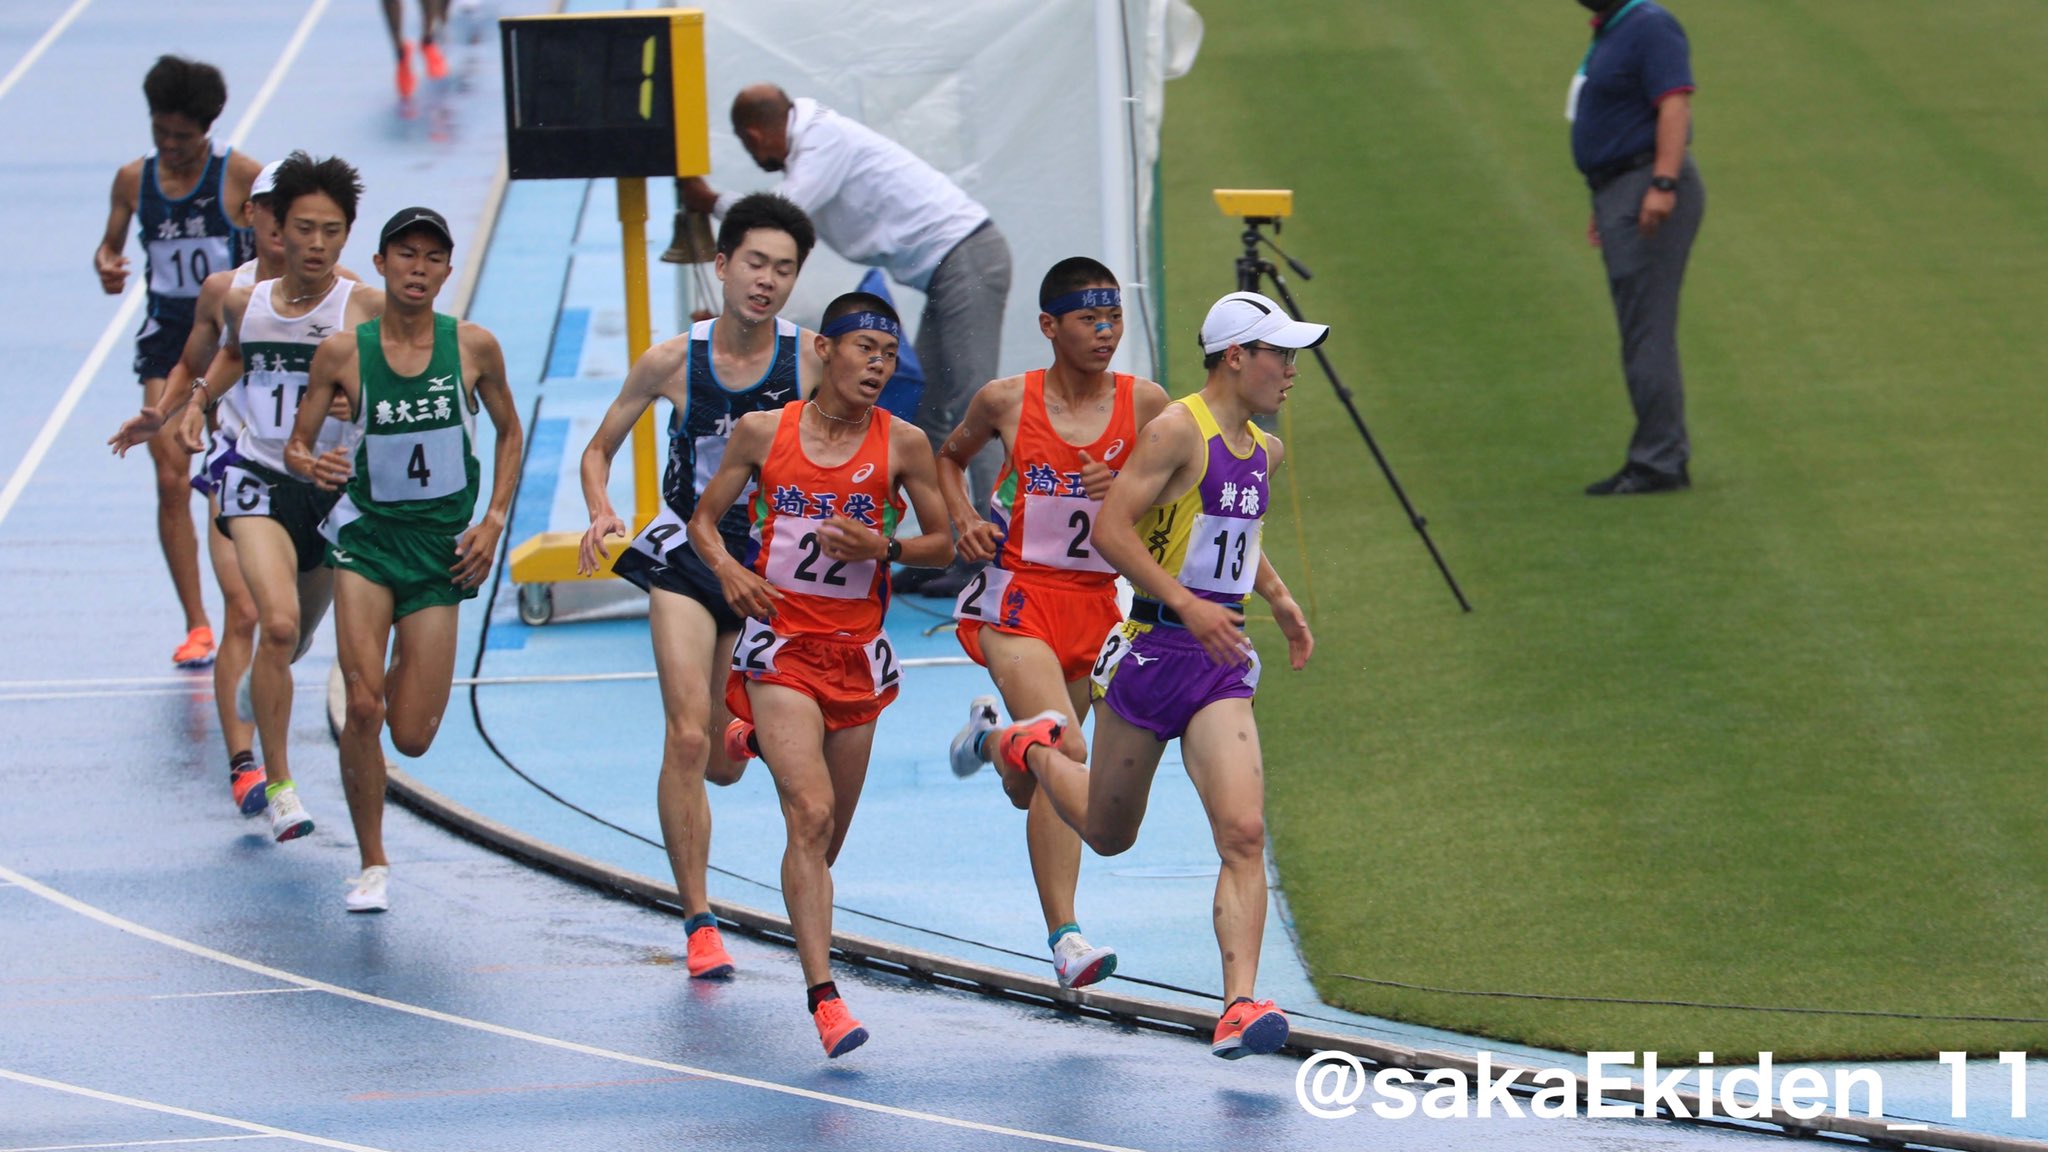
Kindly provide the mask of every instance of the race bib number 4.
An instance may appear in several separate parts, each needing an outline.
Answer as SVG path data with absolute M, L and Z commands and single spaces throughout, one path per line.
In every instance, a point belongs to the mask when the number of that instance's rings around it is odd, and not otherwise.
M 778 588 L 839 599 L 865 599 L 872 593 L 877 563 L 872 560 L 835 560 L 825 554 L 820 530 L 825 521 L 779 516 L 774 523 L 766 575 L 767 580 Z
M 664 502 L 657 515 L 631 542 L 631 548 L 659 562 L 666 563 L 671 552 L 678 548 L 687 547 L 684 523 L 671 507 Z
M 743 621 L 741 634 L 734 646 L 730 668 L 744 674 L 763 675 L 776 673 L 776 657 L 788 641 L 778 635 L 766 624 L 751 617 Z
M 462 491 L 468 484 L 465 433 L 459 425 L 417 432 L 365 436 L 372 499 L 379 503 L 399 503 L 436 499 Z
M 1070 570 L 1108 573 L 1115 570 L 1096 551 L 1092 543 L 1092 532 L 1100 507 L 1098 502 L 1085 497 L 1036 495 L 1027 497 L 1022 548 L 1022 557 L 1029 562 Z

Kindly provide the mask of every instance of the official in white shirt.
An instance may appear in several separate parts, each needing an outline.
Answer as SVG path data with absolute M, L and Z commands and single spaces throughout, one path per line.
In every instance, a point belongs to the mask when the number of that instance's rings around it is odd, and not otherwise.
M 973 393 L 997 374 L 1003 313 L 1012 275 L 1010 249 L 985 208 L 937 170 L 900 144 L 808 98 L 792 99 L 776 85 L 758 84 L 741 90 L 730 111 L 735 133 L 760 168 L 785 175 L 777 192 L 810 215 L 820 239 L 848 260 L 885 269 L 896 281 L 927 294 L 914 347 L 928 381 L 916 419 L 936 449 L 958 424 Z M 717 194 L 704 180 L 679 181 L 686 208 L 721 215 L 737 196 Z M 977 495 L 992 490 L 1001 455 L 991 450 L 976 459 L 969 478 Z M 915 589 L 928 595 L 955 595 L 971 570 L 958 567 Z

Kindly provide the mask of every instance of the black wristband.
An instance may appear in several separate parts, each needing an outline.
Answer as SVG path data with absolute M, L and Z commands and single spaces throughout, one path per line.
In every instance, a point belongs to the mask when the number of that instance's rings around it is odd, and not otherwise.
M 1675 193 L 1678 188 L 1678 181 L 1675 177 L 1665 176 L 1654 176 L 1650 182 L 1653 189 L 1664 192 Z
M 887 561 L 891 563 L 899 562 L 903 548 L 902 542 L 896 538 L 892 537 L 888 539 L 887 550 Z

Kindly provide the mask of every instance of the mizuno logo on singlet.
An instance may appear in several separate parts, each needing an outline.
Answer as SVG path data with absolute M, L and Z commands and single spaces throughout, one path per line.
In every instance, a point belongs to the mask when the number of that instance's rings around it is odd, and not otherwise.
M 1130 658 L 1141 667 L 1150 663 L 1156 661 L 1157 657 L 1148 657 L 1138 653 L 1134 652 L 1130 654 Z
M 192 201 L 193 207 L 202 209 L 213 203 L 213 197 L 202 197 Z
M 309 323 L 308 327 L 307 336 L 311 338 L 324 338 L 330 334 L 332 326 L 327 324 L 315 323 Z
M 1251 474 L 1254 478 L 1260 482 L 1264 482 L 1266 479 L 1266 473 L 1263 471 L 1252 471 Z
M 874 466 L 871 462 L 864 465 L 850 477 L 850 482 L 857 484 L 865 481 L 874 473 Z
M 764 397 L 769 400 L 780 400 L 789 395 L 789 389 L 785 388 L 781 389 L 769 390 L 764 392 Z
M 454 378 L 452 374 L 439 377 L 429 378 L 429 391 L 445 391 L 452 390 L 454 386 L 452 382 Z

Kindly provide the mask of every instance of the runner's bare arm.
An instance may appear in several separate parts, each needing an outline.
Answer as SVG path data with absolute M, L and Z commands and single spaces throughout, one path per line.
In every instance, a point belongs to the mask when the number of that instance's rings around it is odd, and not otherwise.
M 342 332 L 326 337 L 316 349 L 311 364 L 305 393 L 300 397 L 294 423 L 283 453 L 287 469 L 301 478 L 310 479 L 327 491 L 344 485 L 353 471 L 352 449 L 340 445 L 316 457 L 313 450 L 322 425 L 331 408 L 343 405 L 353 412 L 360 387 L 357 370 L 358 348 L 354 332 Z
M 129 449 L 150 439 L 165 426 L 177 426 L 179 440 L 186 445 L 205 445 L 205 418 L 209 407 L 239 379 L 241 372 L 240 349 L 234 338 L 249 289 L 230 289 L 220 309 L 229 338 L 207 367 L 206 390 L 199 389 L 200 379 L 192 379 L 182 387 L 166 387 L 156 406 L 145 405 L 137 415 L 124 423 L 108 441 L 117 455 L 124 455 Z M 192 345 L 188 342 L 185 355 L 192 355 Z M 231 357 L 226 354 L 228 345 L 235 349 Z
M 582 453 L 579 472 L 590 524 L 578 547 L 578 568 L 585 576 L 597 573 L 605 560 L 604 541 L 607 536 L 629 536 L 633 528 L 615 513 L 608 490 L 612 459 L 657 397 L 667 397 L 675 406 L 679 419 L 686 411 L 687 393 L 681 384 L 688 353 L 687 336 L 667 340 L 646 351 L 630 370 L 617 397 L 612 402 Z
M 719 579 L 726 601 L 736 612 L 763 620 L 774 617 L 774 602 L 783 595 L 757 574 L 734 561 L 724 547 L 717 524 L 724 511 L 736 501 L 764 463 L 780 420 L 780 412 L 752 412 L 740 418 L 730 435 L 720 467 L 707 484 L 687 527 L 689 542 L 700 558 Z
M 139 203 L 142 161 L 138 159 L 127 164 L 117 171 L 112 186 L 108 221 L 103 237 L 94 254 L 94 267 L 106 295 L 119 295 L 125 288 L 130 262 L 123 254 L 128 229 Z
M 221 208 L 230 221 L 239 220 L 250 190 L 263 165 L 260 161 L 237 148 L 229 157 L 223 188 Z
M 940 492 L 936 465 L 926 434 L 908 421 L 898 420 L 890 423 L 890 457 L 895 475 L 891 481 L 906 492 L 923 534 L 902 541 L 898 561 L 910 567 L 942 568 L 954 562 L 955 551 L 952 527 L 945 501 Z M 834 558 L 887 558 L 888 541 L 878 533 L 862 530 L 879 545 L 879 552 L 853 556 L 837 553 Z
M 1314 641 L 1304 612 L 1292 596 L 1270 559 L 1262 549 L 1253 590 L 1269 604 L 1277 623 L 1288 642 L 1290 665 L 1297 672 L 1303 668 L 1313 651 Z M 1285 458 L 1285 448 L 1280 438 L 1268 435 L 1267 452 L 1270 474 L 1277 477 Z
M 501 346 L 492 333 L 477 324 L 463 323 L 458 330 L 463 364 L 473 367 L 474 377 L 471 389 L 490 418 L 496 434 L 491 499 L 482 519 L 463 533 L 456 544 L 457 562 L 453 571 L 453 581 L 461 587 L 479 587 L 489 573 L 516 494 L 524 448 L 522 428 L 508 380 Z
M 1014 430 L 1022 388 L 1021 378 L 1013 377 L 991 382 L 973 394 L 961 424 L 943 442 L 936 462 L 938 491 L 958 533 L 957 550 L 960 559 L 973 563 L 992 561 L 1000 542 L 1000 531 L 980 515 L 969 487 L 968 467 L 976 454 L 992 439 L 1001 438 L 1004 427 Z
M 822 361 L 816 352 L 817 332 L 799 327 L 797 344 L 799 351 L 798 378 L 798 398 L 807 399 L 812 395 L 822 377 L 823 369 Z
M 1241 614 L 1195 596 L 1161 565 L 1134 529 L 1150 507 L 1176 500 L 1195 484 L 1205 457 L 1205 442 L 1191 412 L 1184 408 L 1170 408 L 1143 428 L 1131 458 L 1111 486 L 1092 538 L 1097 551 L 1139 590 L 1175 612 L 1215 663 L 1241 663 L 1250 645 L 1240 628 Z

